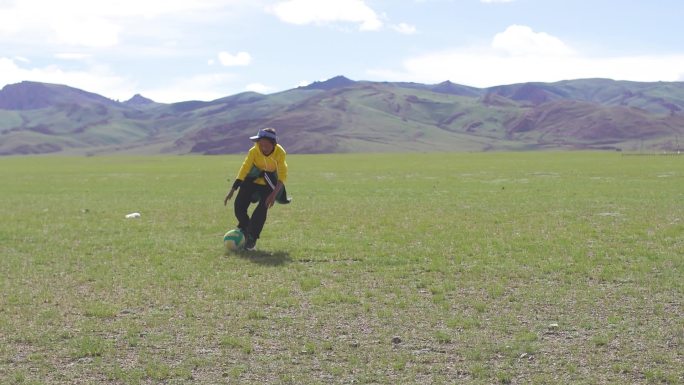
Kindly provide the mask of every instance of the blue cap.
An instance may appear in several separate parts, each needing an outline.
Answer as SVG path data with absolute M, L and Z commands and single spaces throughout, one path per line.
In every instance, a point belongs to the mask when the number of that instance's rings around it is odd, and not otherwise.
M 277 142 L 277 137 L 275 133 L 268 131 L 265 130 L 267 129 L 260 129 L 257 135 L 255 136 L 251 136 L 250 138 L 252 141 L 256 141 L 260 139 L 265 138 L 272 140 L 272 141 Z

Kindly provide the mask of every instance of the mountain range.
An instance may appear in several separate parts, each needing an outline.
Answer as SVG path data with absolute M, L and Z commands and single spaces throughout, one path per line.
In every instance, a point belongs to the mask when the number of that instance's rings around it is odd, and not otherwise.
M 603 79 L 583 79 L 546 83 L 533 82 L 484 88 L 477 88 L 446 82 L 435 84 L 358 81 L 339 76 L 327 80 L 269 95 L 252 92 L 241 93 L 210 101 L 187 101 L 169 104 L 158 103 L 139 94 L 122 102 L 64 85 L 23 81 L 0 89 L 0 155 L 58 154 L 91 155 L 120 153 L 133 154 L 223 154 L 244 152 L 252 145 L 248 138 L 264 127 L 276 127 L 282 145 L 291 153 L 478 151 L 575 150 L 648 151 L 680 151 L 684 146 L 684 82 L 634 82 Z

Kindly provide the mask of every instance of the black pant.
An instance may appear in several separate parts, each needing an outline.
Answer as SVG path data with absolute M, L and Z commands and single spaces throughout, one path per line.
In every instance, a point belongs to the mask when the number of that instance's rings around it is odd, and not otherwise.
M 245 235 L 249 235 L 254 239 L 258 239 L 265 223 L 268 209 L 265 202 L 272 189 L 267 185 L 260 185 L 246 179 L 240 186 L 237 196 L 234 202 L 234 209 L 235 215 L 238 220 L 238 227 Z M 249 205 L 253 202 L 253 197 L 258 194 L 258 204 L 252 213 L 251 218 L 248 214 Z

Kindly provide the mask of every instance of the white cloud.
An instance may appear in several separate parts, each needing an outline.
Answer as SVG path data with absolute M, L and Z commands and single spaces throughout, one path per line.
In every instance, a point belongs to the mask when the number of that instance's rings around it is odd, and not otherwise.
M 242 51 L 236 54 L 232 54 L 227 52 L 219 52 L 218 57 L 220 63 L 225 66 L 248 66 L 251 62 L 252 58 L 250 54 Z
M 103 18 L 90 18 L 81 20 L 76 16 L 72 18 L 67 17 L 61 18 L 52 22 L 52 28 L 58 43 L 75 46 L 94 47 L 112 47 L 119 43 L 119 37 L 122 27 Z
M 681 78 L 684 65 L 684 55 L 601 57 L 585 56 L 568 46 L 556 37 L 543 33 L 536 33 L 524 26 L 512 26 L 502 33 L 495 36 L 488 47 L 470 47 L 430 53 L 405 60 L 401 71 L 381 69 L 367 71 L 370 75 L 385 80 L 437 83 L 448 80 L 456 83 L 478 87 L 482 87 L 534 81 L 551 82 L 569 79 L 590 78 L 599 77 L 620 80 L 645 81 L 676 81 Z
M 245 90 L 259 93 L 263 94 L 267 94 L 273 92 L 275 89 L 272 87 L 259 83 L 251 83 L 251 84 L 246 85 Z
M 62 84 L 92 92 L 97 93 L 103 96 L 114 99 L 121 99 L 133 96 L 136 86 L 128 80 L 114 74 L 108 67 L 95 65 L 83 70 L 65 70 L 53 65 L 29 68 L 18 65 L 16 61 L 8 58 L 0 58 L 0 84 L 8 84 L 17 83 L 23 81 L 32 81 L 49 83 Z
M 570 55 L 575 52 L 558 38 L 543 32 L 534 32 L 529 26 L 515 25 L 511 25 L 504 32 L 496 34 L 492 40 L 491 47 L 514 56 L 527 55 Z
M 235 82 L 237 78 L 236 74 L 226 73 L 209 73 L 192 76 L 185 78 L 171 79 L 162 87 L 152 87 L 145 89 L 139 91 L 142 95 L 158 102 L 169 103 L 194 100 L 209 101 L 224 97 L 236 93 L 237 89 Z
M 516 0 L 479 0 L 483 3 L 507 3 L 515 1 Z
M 30 20 L 58 19 L 70 15 L 76 15 L 82 17 L 110 17 L 114 18 L 125 17 L 137 17 L 152 18 L 170 14 L 187 14 L 196 11 L 203 11 L 216 9 L 242 3 L 247 4 L 249 0 L 196 0 L 192 1 L 180 0 L 120 0 L 108 2 L 100 2 L 88 0 L 62 0 L 58 2 L 47 0 L 17 0 L 4 6 L 3 12 L 11 16 L 24 18 L 23 21 Z
M 0 57 L 0 79 L 11 79 L 13 73 L 15 73 L 19 70 L 13 59 L 8 58 Z M 12 82 L 16 81 L 13 78 L 11 81 Z M 8 82 L 3 82 L 6 83 Z
M 0 40 L 4 38 L 20 38 L 24 41 L 47 42 L 66 45 L 90 47 L 109 47 L 119 44 L 128 26 L 163 16 L 180 14 L 187 20 L 197 14 L 207 15 L 207 11 L 224 8 L 233 5 L 250 3 L 246 0 L 120 0 L 116 1 L 66 0 L 55 1 L 43 0 L 17 0 L 4 5 L 0 15 Z
M 402 34 L 409 35 L 415 34 L 417 31 L 416 27 L 412 25 L 405 23 L 400 23 L 391 27 L 398 32 Z
M 108 47 L 118 43 L 121 27 L 115 23 L 104 13 L 99 4 L 92 2 L 72 0 L 65 0 L 61 2 L 56 2 L 33 0 L 22 0 L 14 3 L 0 14 L 0 38 L 18 38 L 25 42 L 34 41 L 54 44 L 77 45 L 91 47 Z
M 359 24 L 359 30 L 366 31 L 370 31 L 379 30 L 383 24 L 376 12 L 371 8 L 362 0 L 329 0 L 325 1 L 317 0 L 288 0 L 290 1 L 279 2 L 270 9 L 281 21 L 288 23 L 299 25 L 306 25 L 310 24 L 319 25 L 323 25 L 333 23 L 348 23 Z
M 91 54 L 77 53 L 65 52 L 63 53 L 58 53 L 54 55 L 55 58 L 63 60 L 71 60 L 80 61 L 89 59 L 93 56 Z

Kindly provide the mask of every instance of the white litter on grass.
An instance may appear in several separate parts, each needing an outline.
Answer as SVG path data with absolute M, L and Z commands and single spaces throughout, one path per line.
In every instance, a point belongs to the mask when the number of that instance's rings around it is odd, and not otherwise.
M 603 212 L 597 214 L 598 216 L 607 217 L 618 217 L 622 216 L 622 214 L 617 212 Z
M 141 214 L 137 212 L 135 212 L 133 213 L 128 214 L 124 217 L 127 219 L 140 218 Z

